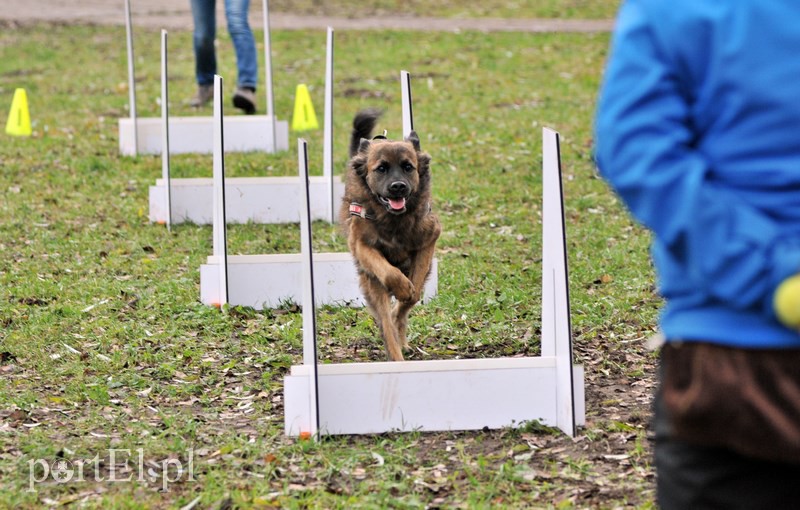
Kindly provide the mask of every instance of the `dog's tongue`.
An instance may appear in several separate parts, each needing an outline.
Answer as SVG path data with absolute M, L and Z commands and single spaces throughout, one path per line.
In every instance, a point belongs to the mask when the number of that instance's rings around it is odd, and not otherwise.
M 395 210 L 402 210 L 405 206 L 406 201 L 404 197 L 399 199 L 389 199 L 389 203 L 391 208 Z

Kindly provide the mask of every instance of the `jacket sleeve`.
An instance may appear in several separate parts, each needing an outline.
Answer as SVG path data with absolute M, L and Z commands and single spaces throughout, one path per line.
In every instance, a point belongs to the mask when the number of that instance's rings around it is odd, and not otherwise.
M 645 14 L 635 2 L 627 1 L 621 8 L 599 102 L 595 128 L 595 155 L 600 173 L 612 186 L 636 218 L 654 233 L 656 243 L 667 252 L 672 266 L 680 269 L 686 279 L 684 283 L 738 309 L 760 306 L 772 316 L 772 296 L 777 285 L 785 278 L 800 270 L 800 243 L 797 239 L 784 237 L 778 226 L 769 216 L 737 199 L 733 191 L 710 179 L 709 163 L 695 147 L 698 136 L 691 128 L 687 85 L 668 61 Z

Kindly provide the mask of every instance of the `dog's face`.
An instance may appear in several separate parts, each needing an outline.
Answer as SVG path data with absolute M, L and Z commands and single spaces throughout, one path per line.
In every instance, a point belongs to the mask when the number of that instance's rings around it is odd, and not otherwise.
M 419 139 L 413 130 L 405 141 L 393 141 L 382 139 L 367 140 L 362 138 L 359 148 L 359 155 L 363 162 L 356 167 L 356 171 L 365 181 L 371 192 L 380 204 L 384 206 L 388 212 L 399 215 L 406 212 L 409 199 L 418 191 L 420 183 L 420 173 L 427 170 L 428 156 L 419 150 Z

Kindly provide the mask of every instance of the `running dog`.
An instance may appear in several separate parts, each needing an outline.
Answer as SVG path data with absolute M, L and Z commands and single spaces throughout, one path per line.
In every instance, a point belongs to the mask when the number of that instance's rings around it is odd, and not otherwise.
M 430 273 L 436 242 L 441 232 L 441 227 L 438 217 L 432 213 L 430 186 L 430 156 L 421 150 L 418 135 L 413 131 L 402 141 L 387 140 L 385 136 L 370 137 L 381 112 L 370 109 L 359 112 L 354 118 L 344 196 L 340 211 L 340 221 L 359 274 L 360 286 L 370 311 L 380 330 L 389 360 L 403 361 L 402 349 L 408 347 L 406 333 L 409 312 L 420 299 L 424 284 Z

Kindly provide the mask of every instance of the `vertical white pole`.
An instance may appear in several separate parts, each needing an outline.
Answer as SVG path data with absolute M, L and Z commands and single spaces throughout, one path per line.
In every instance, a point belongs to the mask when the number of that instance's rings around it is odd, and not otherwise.
M 311 435 L 316 436 L 319 426 L 319 415 L 317 367 L 316 321 L 314 288 L 312 239 L 309 191 L 307 142 L 303 139 L 298 139 L 298 162 L 301 187 L 301 252 L 303 275 L 302 311 L 303 321 L 303 349 L 304 363 L 310 367 L 309 393 L 310 423 Z
M 167 211 L 166 223 L 168 231 L 171 231 L 171 218 L 172 220 L 171 197 L 170 162 L 169 135 L 169 101 L 168 86 L 167 37 L 168 39 L 167 31 L 162 29 L 161 34 L 161 105 L 162 127 L 162 178 L 166 187 L 166 213 Z
M 554 356 L 556 360 L 556 386 L 557 426 L 566 433 L 574 436 L 576 432 L 572 363 L 572 340 L 569 303 L 568 278 L 560 157 L 559 136 L 557 132 L 544 127 L 543 132 L 543 164 L 542 168 L 543 190 L 543 212 L 542 216 L 543 232 L 542 293 L 542 338 L 541 342 L 542 356 Z
M 277 126 L 274 110 L 274 104 L 271 55 L 271 41 L 268 0 L 263 0 L 263 15 L 264 37 L 264 50 L 265 56 L 264 60 L 265 76 L 266 104 L 266 113 L 269 118 L 272 129 L 272 152 L 277 152 L 277 136 L 276 132 Z
M 130 0 L 125 0 L 125 18 L 126 28 L 127 50 L 128 72 L 129 104 L 129 112 L 133 125 L 134 156 L 138 155 L 138 128 L 135 87 L 135 69 L 132 27 Z
M 336 215 L 336 206 L 334 196 L 333 153 L 333 85 L 334 31 L 332 27 L 327 27 L 327 34 L 326 59 L 324 119 L 324 134 L 323 175 L 326 179 L 327 190 L 327 194 L 329 201 L 329 222 L 334 223 Z
M 213 173 L 214 187 L 213 210 L 213 252 L 219 262 L 219 280 L 220 298 L 219 303 L 220 307 L 228 303 L 229 296 L 228 289 L 228 277 L 227 242 L 225 202 L 224 144 L 223 127 L 223 115 L 222 106 L 223 102 L 222 79 L 219 75 L 215 75 L 214 80 L 213 137 Z
M 413 119 L 410 73 L 406 71 L 401 71 L 400 78 L 401 82 L 402 106 L 403 138 L 407 137 L 414 128 Z

